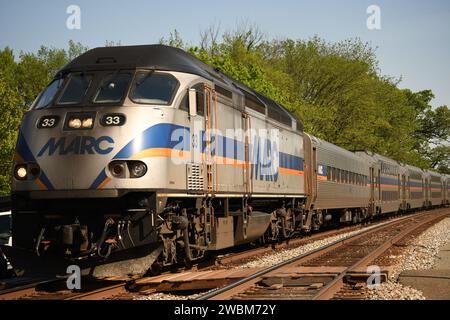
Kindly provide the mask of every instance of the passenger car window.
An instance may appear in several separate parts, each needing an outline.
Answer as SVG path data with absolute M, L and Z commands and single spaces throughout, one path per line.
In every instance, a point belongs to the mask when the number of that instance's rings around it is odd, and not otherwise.
M 170 74 L 165 74 L 157 73 L 150 71 L 152 72 L 138 72 L 135 81 L 130 97 L 133 102 L 140 104 L 159 104 L 166 105 L 170 104 L 178 85 L 178 80 Z
M 117 73 L 113 74 L 109 74 L 104 77 L 101 82 L 93 101 L 95 103 L 117 103 L 121 101 L 124 97 L 128 89 L 129 84 L 131 77 L 131 75 L 127 73 Z
M 65 87 L 63 92 L 58 100 L 58 104 L 64 104 L 62 105 L 73 104 L 77 104 L 81 103 L 89 88 L 92 82 L 93 76 L 89 74 L 81 73 L 77 73 L 71 75 L 67 84 Z
M 56 79 L 50 83 L 47 87 L 39 97 L 35 103 L 33 107 L 35 109 L 41 109 L 47 106 L 52 101 L 54 97 L 61 85 L 63 81 L 62 77 L 61 79 Z

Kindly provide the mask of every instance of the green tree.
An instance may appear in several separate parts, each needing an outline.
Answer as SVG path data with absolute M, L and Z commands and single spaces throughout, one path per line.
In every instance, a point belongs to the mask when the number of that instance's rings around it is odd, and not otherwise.
M 172 32 L 168 40 L 161 39 L 162 43 L 182 48 L 206 63 L 213 66 L 222 72 L 282 104 L 295 114 L 303 121 L 306 131 L 349 150 L 370 150 L 403 162 L 425 168 L 439 168 L 445 172 L 448 165 L 448 150 L 445 146 L 448 141 L 449 119 L 447 106 L 431 109 L 430 102 L 434 94 L 429 90 L 416 93 L 398 88 L 399 79 L 382 75 L 374 48 L 359 39 L 350 39 L 334 43 L 329 43 L 317 37 L 306 40 L 295 40 L 289 39 L 268 41 L 257 27 L 244 25 L 233 31 L 227 32 L 219 39 L 218 27 L 213 26 L 202 32 L 200 46 L 188 46 L 183 40 L 179 32 Z
M 0 119 L 3 119 L 0 122 L 0 195 L 5 195 L 9 194 L 13 155 L 14 155 L 14 149 L 17 137 L 17 130 L 23 114 L 23 109 L 19 107 L 22 102 L 19 92 L 14 87 L 2 71 L 0 74 Z
M 88 49 L 79 43 L 69 41 L 68 50 L 58 49 L 42 46 L 37 53 L 21 53 L 18 60 L 16 62 L 12 49 L 6 48 L 0 51 L 0 115 L 2 120 L 0 124 L 0 194 L 8 194 L 10 191 L 10 178 L 12 162 L 17 135 L 21 119 L 24 113 L 43 89 L 45 88 L 54 76 L 63 66 L 76 57 Z
M 412 92 L 408 89 L 404 90 L 407 99 L 407 103 L 414 109 L 415 113 L 416 127 L 413 135 L 415 144 L 412 148 L 419 156 L 418 161 L 423 167 L 436 169 L 443 173 L 448 173 L 450 170 L 450 111 L 447 106 L 441 106 L 435 109 L 433 109 L 430 103 L 434 97 L 432 90 L 425 90 L 418 92 Z

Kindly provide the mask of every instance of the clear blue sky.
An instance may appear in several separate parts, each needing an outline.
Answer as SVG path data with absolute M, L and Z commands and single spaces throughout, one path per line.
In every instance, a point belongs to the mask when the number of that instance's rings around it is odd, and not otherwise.
M 285 0 L 232 0 L 222 1 L 208 0 L 135 1 L 101 0 L 92 1 L 62 0 L 57 1 L 45 0 L 36 1 L 26 0 L 0 0 L 0 48 L 11 47 L 17 55 L 20 51 L 34 52 L 42 45 L 65 48 L 69 39 L 79 41 L 90 48 L 104 45 L 106 40 L 116 42 L 120 41 L 122 45 L 154 43 L 175 29 L 179 31 L 184 39 L 193 44 L 198 44 L 200 30 L 219 22 L 222 31 L 230 30 L 243 21 L 256 25 L 270 38 L 285 38 L 304 39 L 317 35 L 328 41 L 336 41 L 357 36 L 378 48 L 377 53 L 383 74 L 404 78 L 400 87 L 407 87 L 413 90 L 432 89 L 436 96 L 433 105 L 450 104 L 450 1 L 444 0 L 419 1 L 415 0 Z M 381 7 L 381 30 L 371 31 L 366 28 L 366 8 L 373 3 Z M 74 4 L 81 8 L 81 30 L 66 29 L 67 7 Z

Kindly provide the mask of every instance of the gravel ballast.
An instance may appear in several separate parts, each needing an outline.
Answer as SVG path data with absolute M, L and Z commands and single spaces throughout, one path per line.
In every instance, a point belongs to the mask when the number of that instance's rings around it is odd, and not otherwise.
M 355 231 L 348 232 L 318 240 L 312 242 L 292 249 L 285 249 L 274 252 L 268 253 L 260 257 L 257 257 L 241 265 L 233 266 L 233 268 L 244 268 L 265 267 L 269 267 L 281 262 L 302 254 L 309 252 L 327 245 L 334 242 L 356 234 L 379 226 L 391 222 L 397 219 L 393 219 L 378 224 L 365 227 Z M 169 294 L 159 293 L 139 296 L 134 299 L 141 300 L 180 300 L 195 299 L 198 295 L 189 295 L 189 296 Z
M 391 268 L 391 272 L 388 281 L 372 289 L 367 289 L 367 299 L 378 300 L 424 300 L 425 297 L 422 292 L 413 288 L 401 285 L 397 281 L 398 275 L 404 270 L 421 270 L 433 268 L 440 247 L 450 242 L 450 218 L 447 218 L 427 230 L 411 242 L 401 254 L 395 257 L 397 264 Z M 281 262 L 302 254 L 309 252 L 334 242 L 386 223 L 393 222 L 390 220 L 380 224 L 364 227 L 358 230 L 344 233 L 319 240 L 294 248 L 281 250 L 274 252 L 268 253 L 260 257 L 257 257 L 241 265 L 233 266 L 233 268 L 240 268 L 269 267 Z M 201 294 L 189 295 L 179 295 L 158 293 L 135 297 L 136 300 L 181 300 L 194 299 Z
M 410 243 L 400 256 L 396 257 L 397 263 L 391 268 L 391 272 L 388 281 L 368 291 L 368 298 L 374 300 L 424 300 L 426 299 L 422 292 L 410 287 L 404 286 L 397 282 L 398 277 L 402 271 L 409 270 L 425 270 L 432 269 L 436 263 L 440 247 L 450 243 L 450 218 L 446 218 L 424 232 Z

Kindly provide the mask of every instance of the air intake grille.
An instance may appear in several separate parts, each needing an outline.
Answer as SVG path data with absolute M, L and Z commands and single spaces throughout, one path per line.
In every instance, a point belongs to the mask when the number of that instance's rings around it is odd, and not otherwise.
M 203 169 L 201 164 L 188 164 L 187 169 L 187 187 L 189 191 L 203 191 L 204 189 L 204 178 Z

